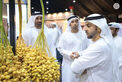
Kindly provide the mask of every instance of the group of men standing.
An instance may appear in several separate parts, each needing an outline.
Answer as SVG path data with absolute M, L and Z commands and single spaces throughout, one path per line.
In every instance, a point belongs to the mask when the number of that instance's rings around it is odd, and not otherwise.
M 117 32 L 121 29 L 122 29 L 122 25 L 113 22 L 108 24 L 106 19 L 103 15 L 99 14 L 91 14 L 85 18 L 85 25 L 83 29 L 82 28 L 78 17 L 74 15 L 70 16 L 67 20 L 67 27 L 66 31 L 61 34 L 56 24 L 54 24 L 55 28 L 53 28 L 49 29 L 45 24 L 44 27 L 44 33 L 46 37 L 48 45 L 52 54 L 53 54 L 53 57 L 57 58 L 56 55 L 56 48 L 60 53 L 63 57 L 62 66 L 62 82 L 122 82 L 122 37 L 117 36 Z M 34 15 L 36 16 L 31 16 L 30 20 L 29 20 L 26 28 L 24 33 L 23 34 L 23 38 L 25 42 L 28 46 L 31 45 L 33 46 L 39 33 L 41 29 L 42 20 L 42 16 L 40 15 Z

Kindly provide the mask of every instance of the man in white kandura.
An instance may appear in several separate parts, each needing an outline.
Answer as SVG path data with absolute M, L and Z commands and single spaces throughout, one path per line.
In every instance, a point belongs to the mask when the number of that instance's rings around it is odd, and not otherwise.
M 34 46 L 34 42 L 35 43 L 38 36 L 41 30 L 42 24 L 42 15 L 32 15 L 29 20 L 26 26 L 26 27 L 23 32 L 22 36 L 24 40 L 28 47 L 29 46 L 31 46 L 29 45 Z M 44 33 L 46 37 L 48 44 L 49 47 L 51 44 L 51 38 L 47 27 L 46 26 L 45 24 L 44 27 Z
M 80 57 L 74 60 L 74 61 L 71 65 L 71 70 L 76 74 L 77 74 L 81 75 L 81 77 L 80 82 L 120 82 L 119 79 L 119 65 L 118 56 L 116 56 L 116 51 L 114 42 L 110 29 L 107 24 L 105 17 L 99 14 L 92 14 L 85 18 L 86 26 L 85 25 L 84 29 L 86 33 L 88 38 L 91 39 L 92 39 L 93 43 L 89 45 L 89 47 L 85 50 L 82 51 L 78 53 L 79 52 L 73 52 L 72 54 L 80 55 Z M 82 80 L 82 74 L 86 74 L 88 75 L 84 77 Z
M 51 28 L 49 28 L 53 30 L 50 30 L 52 35 L 52 41 L 50 50 L 54 58 L 55 57 L 56 59 L 56 50 L 59 40 L 61 33 L 57 24 L 53 22 L 52 24 L 51 22 Z
M 119 67 L 120 73 L 119 71 L 120 75 L 120 81 L 122 82 L 122 37 L 118 36 L 118 32 L 121 28 L 122 30 L 122 25 L 119 25 L 121 24 L 114 22 L 112 22 L 108 24 L 111 30 L 112 34 L 113 35 L 115 44 L 118 51 L 118 54 L 115 55 L 119 56 Z
M 59 40 L 58 49 L 62 56 L 63 56 L 62 69 L 62 82 L 79 82 L 79 78 L 74 74 L 73 73 L 71 70 L 71 63 L 73 62 L 72 55 L 69 55 L 74 51 L 80 51 L 86 49 L 88 45 L 86 44 L 88 44 L 88 40 L 85 34 L 81 29 L 81 28 L 80 24 L 79 19 L 78 17 L 73 15 L 74 16 L 70 16 L 67 20 L 68 20 L 68 26 L 66 30 L 66 32 L 64 32 L 61 36 Z

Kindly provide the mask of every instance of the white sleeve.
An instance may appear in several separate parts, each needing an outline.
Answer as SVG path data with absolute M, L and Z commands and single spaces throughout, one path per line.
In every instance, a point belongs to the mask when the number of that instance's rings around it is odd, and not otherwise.
M 64 58 L 68 59 L 69 61 L 73 61 L 73 59 L 71 59 L 70 54 L 73 52 L 65 50 L 60 48 L 58 48 L 58 50 Z
M 64 36 L 62 35 L 59 40 L 58 47 L 57 48 L 59 52 L 60 52 L 62 56 L 70 61 L 72 61 L 72 60 L 70 56 L 70 55 L 72 52 L 64 49 L 64 48 L 66 44 Z
M 103 62 L 105 58 L 103 54 L 102 56 L 103 51 L 102 53 L 102 49 L 98 48 L 99 49 L 95 48 L 97 49 L 94 48 L 90 48 L 92 49 L 87 49 L 85 50 L 81 53 L 79 54 L 82 54 L 79 58 L 74 60 L 74 61 L 71 65 L 71 69 L 74 73 L 78 74 L 82 74 L 84 71 L 85 70 L 89 68 L 93 67 Z

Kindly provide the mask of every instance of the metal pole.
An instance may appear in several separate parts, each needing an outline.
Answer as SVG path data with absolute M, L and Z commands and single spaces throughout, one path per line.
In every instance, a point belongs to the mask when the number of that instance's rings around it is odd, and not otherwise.
M 9 0 L 9 14 L 10 20 L 9 18 L 10 24 L 10 43 L 13 48 L 12 48 L 14 55 L 16 53 L 16 49 L 15 48 L 16 44 L 14 43 L 16 43 L 15 36 L 15 19 L 14 21 L 15 17 L 15 0 Z

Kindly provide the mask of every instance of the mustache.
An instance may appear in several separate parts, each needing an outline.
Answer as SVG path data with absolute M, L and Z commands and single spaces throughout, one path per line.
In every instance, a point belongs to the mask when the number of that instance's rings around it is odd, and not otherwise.
M 43 24 L 40 22 L 38 23 L 37 24 L 41 25 L 39 24 Z
M 77 28 L 79 27 L 75 25 L 74 27 L 73 25 L 73 28 Z

